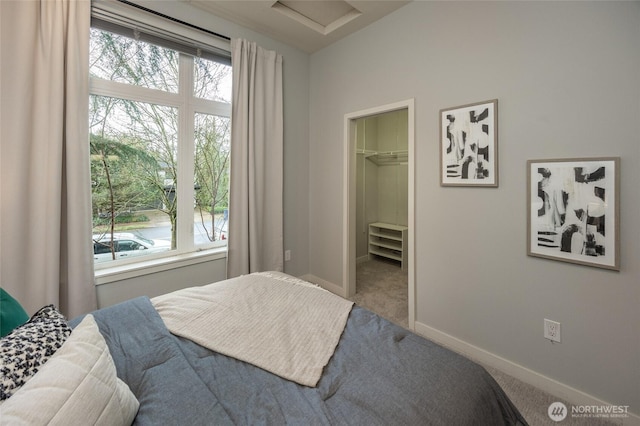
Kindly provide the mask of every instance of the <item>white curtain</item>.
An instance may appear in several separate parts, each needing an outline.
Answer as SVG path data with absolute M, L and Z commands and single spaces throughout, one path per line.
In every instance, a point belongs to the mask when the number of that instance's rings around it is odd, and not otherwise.
M 1 26 L 1 146 L 0 284 L 20 302 L 30 314 L 46 304 L 53 303 L 70 318 L 96 308 L 91 237 L 91 205 L 88 133 L 88 67 L 90 4 L 89 0 L 64 0 L 10 1 L 1 0 L 0 4 Z
M 233 83 L 232 113 L 229 238 L 228 247 L 227 277 L 234 277 L 244 274 L 267 270 L 283 271 L 283 126 L 282 57 L 275 52 L 262 49 L 255 44 L 241 39 L 233 39 L 232 46 Z

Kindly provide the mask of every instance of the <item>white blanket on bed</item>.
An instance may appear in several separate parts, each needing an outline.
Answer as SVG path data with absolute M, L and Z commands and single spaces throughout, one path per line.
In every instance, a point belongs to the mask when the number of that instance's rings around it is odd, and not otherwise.
M 266 272 L 247 275 L 200 287 L 189 288 L 153 298 L 152 302 L 169 330 L 176 335 L 187 338 L 214 351 L 252 364 L 286 379 L 311 387 L 316 386 L 322 374 L 323 369 L 333 354 L 343 331 L 353 303 L 312 284 L 279 272 Z

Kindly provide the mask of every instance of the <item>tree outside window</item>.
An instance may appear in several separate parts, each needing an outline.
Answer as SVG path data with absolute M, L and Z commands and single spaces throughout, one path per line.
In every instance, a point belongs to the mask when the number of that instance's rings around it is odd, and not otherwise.
M 186 252 L 223 243 L 227 235 L 230 134 L 230 91 L 231 67 L 223 63 L 195 57 L 170 49 L 92 27 L 90 49 L 91 94 L 89 119 L 91 163 L 94 242 L 109 248 L 112 260 L 121 259 L 126 253 L 116 256 L 116 242 L 121 235 L 132 233 L 151 241 L 168 240 L 172 251 Z M 179 212 L 193 212 L 193 217 L 179 218 Z M 192 233 L 193 237 L 179 237 L 179 233 Z M 144 246 L 137 246 L 135 250 L 144 250 Z M 181 184 L 181 179 L 193 184 Z

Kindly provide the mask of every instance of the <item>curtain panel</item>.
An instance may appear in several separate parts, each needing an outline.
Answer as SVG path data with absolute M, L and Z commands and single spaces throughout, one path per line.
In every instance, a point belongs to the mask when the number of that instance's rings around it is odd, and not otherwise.
M 234 277 L 244 274 L 268 270 L 283 271 L 283 104 L 282 81 L 282 56 L 273 51 L 265 50 L 254 43 L 239 39 L 233 39 L 232 45 L 233 84 L 232 113 L 230 192 L 230 207 L 227 276 Z
M 39 1 L 0 1 L 1 33 L 1 113 L 0 272 L 0 284 L 16 298 L 30 314 L 46 304 L 55 304 L 68 318 L 96 309 L 91 236 L 91 199 L 88 131 L 88 72 L 90 0 L 43 0 Z

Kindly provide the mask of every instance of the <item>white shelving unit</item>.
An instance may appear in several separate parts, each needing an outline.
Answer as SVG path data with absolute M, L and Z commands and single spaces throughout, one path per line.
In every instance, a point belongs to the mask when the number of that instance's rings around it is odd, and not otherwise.
M 407 263 L 407 233 L 408 227 L 399 225 L 388 224 L 386 223 L 376 222 L 369 224 L 369 229 L 368 252 L 370 257 L 373 255 L 388 258 L 400 262 L 401 269 L 406 271 Z

